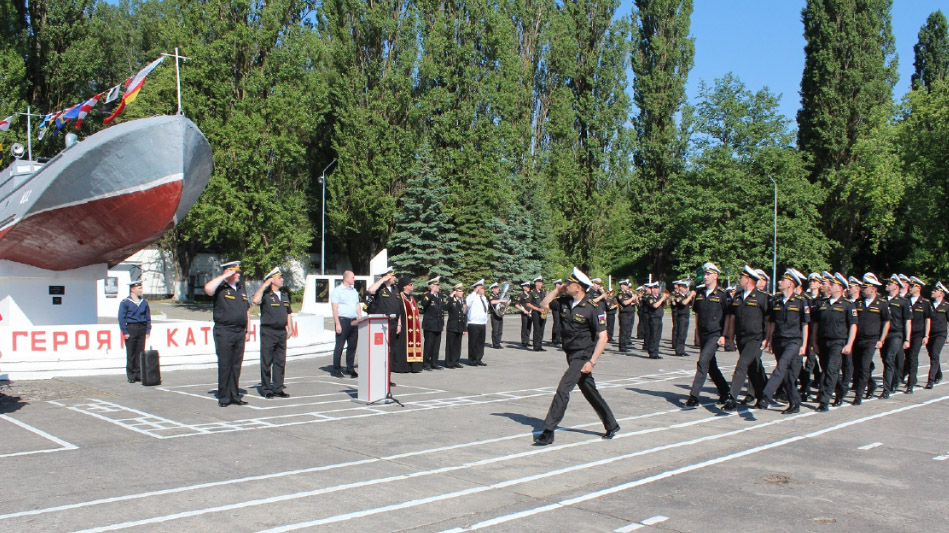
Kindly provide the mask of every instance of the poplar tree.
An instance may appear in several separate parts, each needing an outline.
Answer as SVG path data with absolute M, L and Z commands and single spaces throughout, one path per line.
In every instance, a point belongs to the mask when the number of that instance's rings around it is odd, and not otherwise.
M 918 36 L 918 41 L 914 48 L 914 63 L 915 71 L 911 79 L 914 88 L 923 87 L 929 89 L 935 81 L 945 79 L 949 73 L 949 35 L 947 35 L 947 19 L 940 9 L 928 15 L 925 25 L 921 27 Z

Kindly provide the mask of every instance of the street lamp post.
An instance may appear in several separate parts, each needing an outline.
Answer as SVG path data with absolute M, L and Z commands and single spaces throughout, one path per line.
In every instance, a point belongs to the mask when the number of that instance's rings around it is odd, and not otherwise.
M 776 286 L 776 250 L 777 222 L 777 198 L 778 200 L 777 191 L 777 184 L 770 174 L 767 176 L 774 186 L 774 207 L 773 230 L 773 260 L 772 283 L 772 291 Z
M 321 216 L 322 220 L 321 241 L 321 275 L 325 275 L 325 213 L 326 191 L 326 173 L 337 161 L 335 158 L 323 171 L 320 180 L 322 187 L 322 201 Z

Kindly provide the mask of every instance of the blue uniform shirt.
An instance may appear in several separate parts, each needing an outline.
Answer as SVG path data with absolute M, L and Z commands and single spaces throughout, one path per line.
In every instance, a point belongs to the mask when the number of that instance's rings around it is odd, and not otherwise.
M 146 323 L 146 334 L 150 334 L 151 324 L 150 308 L 148 302 L 143 298 L 138 305 L 129 297 L 124 300 L 120 303 L 118 315 L 118 320 L 121 331 L 123 335 L 129 334 L 127 327 L 128 323 Z

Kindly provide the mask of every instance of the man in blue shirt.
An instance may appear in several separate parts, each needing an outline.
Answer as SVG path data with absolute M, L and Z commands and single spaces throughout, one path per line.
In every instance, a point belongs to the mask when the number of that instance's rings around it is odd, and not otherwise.
M 151 321 L 149 303 L 142 297 L 143 293 L 142 280 L 137 280 L 129 284 L 130 296 L 120 303 L 118 314 L 119 327 L 125 340 L 125 344 L 127 355 L 127 364 L 126 369 L 128 382 L 133 383 L 141 380 L 140 357 L 145 348 L 145 341 L 150 337 Z
M 358 339 L 358 329 L 352 326 L 352 322 L 361 317 L 361 308 L 359 304 L 359 295 L 354 286 L 355 277 L 353 271 L 344 271 L 342 284 L 334 289 L 330 297 L 336 335 L 333 356 L 333 377 L 343 377 L 341 365 L 341 357 L 343 346 L 347 346 L 346 361 L 346 373 L 355 378 L 359 376 L 354 368 L 354 360 Z

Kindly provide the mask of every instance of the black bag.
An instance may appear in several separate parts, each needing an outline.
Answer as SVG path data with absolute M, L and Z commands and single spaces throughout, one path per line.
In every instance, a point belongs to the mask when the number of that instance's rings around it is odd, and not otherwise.
M 143 386 L 155 386 L 161 384 L 159 353 L 157 350 L 148 349 L 142 352 L 140 360 L 141 382 Z

